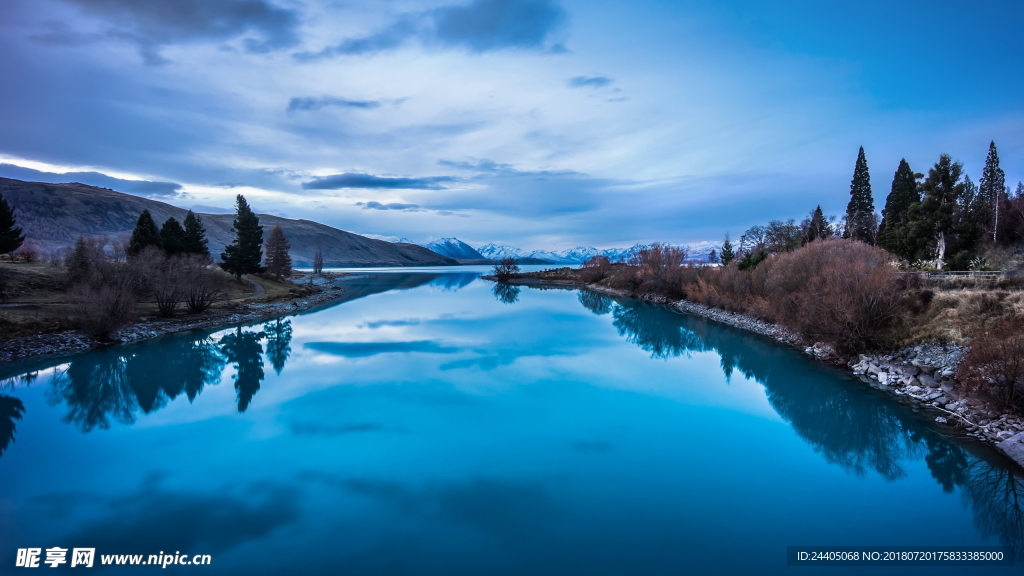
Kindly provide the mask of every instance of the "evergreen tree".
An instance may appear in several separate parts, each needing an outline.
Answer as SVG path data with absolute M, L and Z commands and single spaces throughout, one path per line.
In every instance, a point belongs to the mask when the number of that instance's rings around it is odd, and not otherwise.
M 273 275 L 275 279 L 280 280 L 282 276 L 287 277 L 291 277 L 292 267 L 292 261 L 289 253 L 290 245 L 282 229 L 279 225 L 275 225 L 268 238 L 266 244 L 266 249 L 265 266 L 268 272 Z
M 728 233 L 726 233 L 724 241 L 719 256 L 720 261 L 723 266 L 728 266 L 735 258 L 735 252 Z
M 236 236 L 232 242 L 221 255 L 223 269 L 232 274 L 240 281 L 243 274 L 263 272 L 264 268 L 260 264 L 262 259 L 263 229 L 257 216 L 251 209 L 243 196 L 239 194 L 236 198 L 236 212 L 232 229 Z
M 807 244 L 816 240 L 829 238 L 833 236 L 833 231 L 819 204 L 801 224 L 802 240 L 803 244 Z
M 718 262 L 718 257 L 716 249 L 712 249 L 709 253 L 707 258 L 707 262 L 713 264 Z
M 162 247 L 160 234 L 154 221 L 148 210 L 143 210 L 137 221 L 136 226 L 132 233 L 126 251 L 129 256 L 135 256 L 139 254 L 148 246 Z
M 21 246 L 25 239 L 21 228 L 16 226 L 15 209 L 9 206 L 0 194 L 0 254 L 7 254 L 15 251 Z
M 982 232 L 995 243 L 998 239 L 999 220 L 1000 216 L 999 210 L 1006 187 L 1004 171 L 1000 167 L 996 145 L 991 140 L 977 195 L 972 211 L 975 219 L 982 228 Z
M 867 243 L 874 243 L 876 230 L 874 207 L 868 168 L 863 147 L 860 147 L 851 186 L 851 198 L 847 208 L 847 227 L 844 236 Z
M 909 259 L 913 257 L 906 240 L 910 206 L 920 201 L 917 179 L 919 175 L 914 172 L 905 159 L 901 159 L 900 163 L 894 175 L 891 189 L 882 213 L 882 220 L 879 232 L 879 245 L 894 254 Z
M 184 238 L 185 232 L 180 223 L 174 217 L 169 217 L 162 226 L 160 232 L 160 237 L 161 243 L 167 255 L 172 256 L 179 253 L 184 252 Z
M 958 207 L 958 201 L 964 193 L 963 171 L 961 163 L 953 161 L 949 154 L 942 154 L 939 161 L 930 169 L 927 177 L 921 185 L 923 196 L 921 201 L 913 205 L 910 210 L 907 242 L 915 255 L 933 260 L 937 266 L 941 269 L 954 239 L 952 235 L 956 232 L 956 215 Z
M 201 218 L 189 210 L 184 220 L 184 236 L 182 242 L 182 251 L 191 254 L 196 254 L 204 256 L 209 256 L 208 241 L 206 237 L 206 231 Z

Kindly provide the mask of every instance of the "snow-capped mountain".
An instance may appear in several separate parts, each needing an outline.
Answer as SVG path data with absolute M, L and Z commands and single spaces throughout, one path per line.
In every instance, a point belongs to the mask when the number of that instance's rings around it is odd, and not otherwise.
M 506 245 L 489 244 L 476 249 L 479 253 L 490 259 L 498 259 L 508 257 L 520 258 L 527 257 L 542 259 L 561 264 L 579 264 L 597 255 L 603 255 L 613 262 L 628 260 L 634 254 L 648 246 L 641 243 L 628 248 L 613 248 L 600 250 L 591 246 L 578 246 L 574 248 L 559 251 L 539 250 L 528 252 L 518 248 Z M 693 261 L 705 261 L 711 249 L 719 250 L 719 245 L 709 241 L 691 243 L 678 245 L 679 247 L 686 248 L 688 253 L 687 259 Z
M 475 250 L 486 259 L 499 260 L 503 258 L 518 258 L 525 257 L 526 253 L 521 249 L 506 245 L 499 245 L 491 243 L 478 248 Z
M 485 259 L 483 255 L 472 247 L 456 238 L 443 238 L 423 245 L 426 248 L 438 254 L 452 258 L 461 259 Z

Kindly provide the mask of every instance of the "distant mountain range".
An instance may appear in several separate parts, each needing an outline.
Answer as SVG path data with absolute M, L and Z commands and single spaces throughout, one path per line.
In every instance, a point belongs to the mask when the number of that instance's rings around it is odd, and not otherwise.
M 456 238 L 444 238 L 422 245 L 437 254 L 457 259 L 475 260 L 486 259 L 484 256 L 467 244 Z
M 574 248 L 558 251 L 536 250 L 528 252 L 519 248 L 507 245 L 488 244 L 477 248 L 477 252 L 487 259 L 516 258 L 534 258 L 560 264 L 578 264 L 598 255 L 603 255 L 613 262 L 624 261 L 640 250 L 649 246 L 638 244 L 628 248 L 613 248 L 601 250 L 591 246 L 578 246 Z M 693 261 L 705 261 L 712 249 L 717 251 L 721 248 L 715 243 L 707 241 L 684 244 L 678 246 L 687 249 L 688 254 L 687 259 Z
M 49 251 L 73 244 L 79 236 L 103 236 L 123 240 L 129 237 L 141 212 L 148 209 L 159 227 L 171 215 L 181 222 L 188 211 L 159 201 L 78 183 L 52 184 L 0 178 L 0 195 L 15 208 L 18 225 L 24 229 L 26 236 Z M 352 267 L 457 265 L 457 261 L 412 243 L 394 243 L 368 238 L 308 220 L 297 220 L 263 214 L 258 214 L 266 236 L 275 225 L 281 225 L 290 243 L 293 261 L 296 266 L 309 266 L 318 247 L 322 248 L 325 266 Z M 199 214 L 207 230 L 210 252 L 217 258 L 234 236 L 231 230 L 234 214 Z

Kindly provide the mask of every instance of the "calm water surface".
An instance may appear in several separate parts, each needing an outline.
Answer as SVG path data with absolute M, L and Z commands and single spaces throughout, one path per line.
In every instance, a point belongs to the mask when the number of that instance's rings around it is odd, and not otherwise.
M 16 547 L 96 547 L 99 554 L 211 553 L 212 567 L 168 567 L 167 572 L 217 574 L 784 574 L 823 570 L 785 567 L 786 545 L 1020 545 L 1024 540 L 1024 482 L 1002 457 L 986 449 L 946 438 L 920 416 L 842 374 L 759 337 L 663 309 L 585 292 L 495 286 L 464 270 L 404 273 L 373 272 L 344 281 L 350 301 L 300 315 L 259 324 L 189 334 L 52 361 L 3 366 L 0 407 L 0 572 L 13 571 Z M 869 573 L 1018 573 L 1016 568 L 916 568 Z M 109 573 L 152 573 L 156 568 L 113 567 Z M 866 573 L 849 567 L 835 573 Z

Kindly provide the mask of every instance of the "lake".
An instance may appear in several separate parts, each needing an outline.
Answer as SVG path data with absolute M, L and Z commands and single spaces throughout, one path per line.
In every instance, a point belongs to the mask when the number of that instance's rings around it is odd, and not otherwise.
M 764 338 L 650 305 L 576 290 L 505 287 L 478 279 L 481 268 L 425 271 L 372 270 L 343 280 L 348 300 L 302 314 L 250 325 L 171 336 L 140 344 L 0 367 L 0 572 L 14 571 L 16 547 L 94 547 L 99 554 L 209 554 L 211 566 L 170 566 L 169 573 L 238 574 L 789 574 L 803 570 L 786 566 L 787 545 L 1019 546 L 1024 540 L 1024 481 L 1007 460 L 990 449 L 948 437 L 922 416 L 847 375 Z M 873 568 L 870 573 L 1017 574 L 1018 568 Z M 154 567 L 117 566 L 111 574 L 153 573 Z M 805 569 L 809 573 L 865 573 L 864 568 Z

